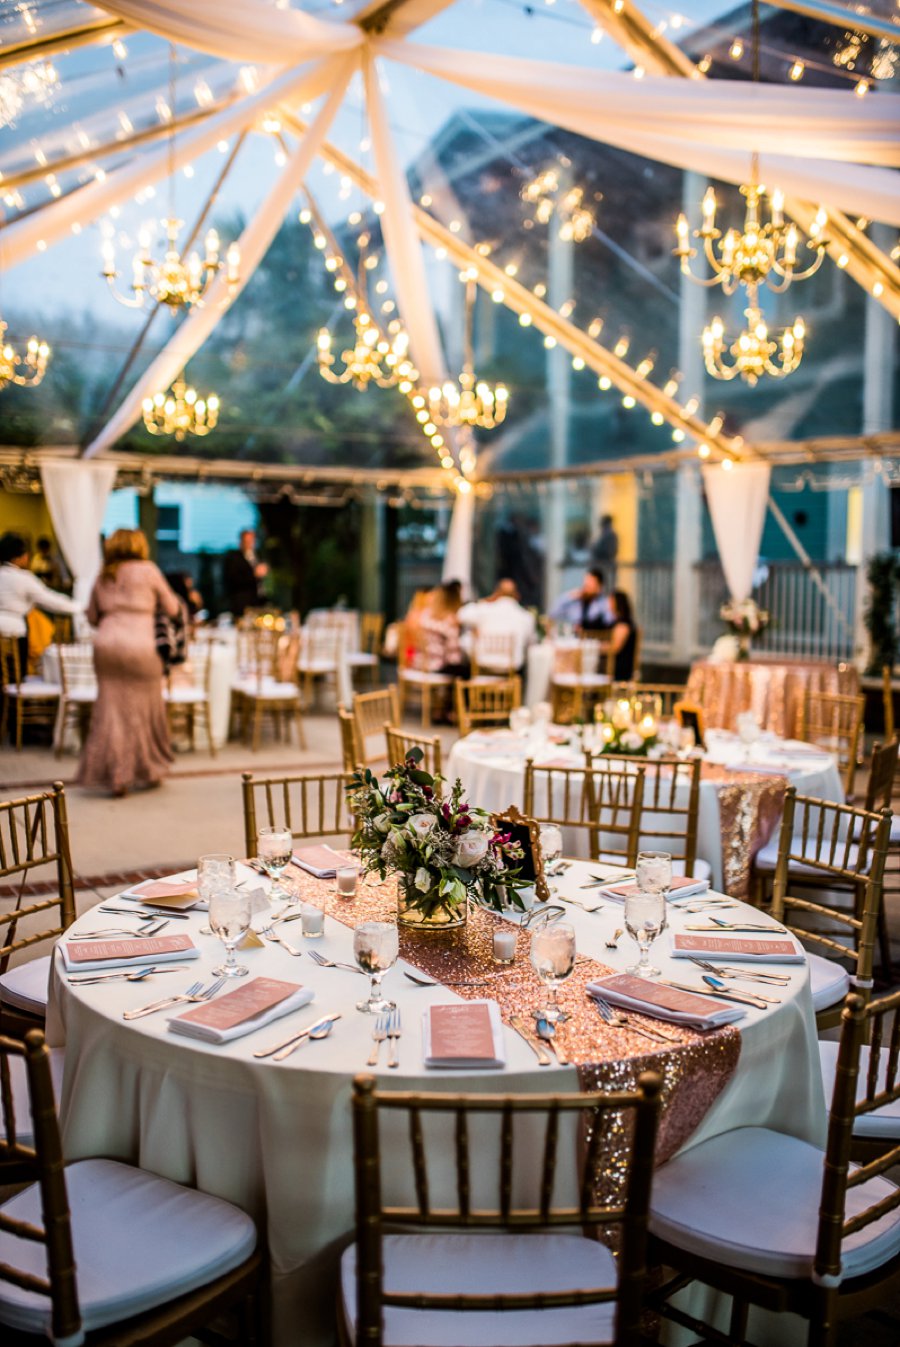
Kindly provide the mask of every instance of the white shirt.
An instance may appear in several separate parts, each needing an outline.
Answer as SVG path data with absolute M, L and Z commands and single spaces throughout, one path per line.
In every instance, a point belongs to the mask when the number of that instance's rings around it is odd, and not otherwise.
M 34 606 L 53 612 L 72 614 L 82 612 L 83 605 L 68 597 L 49 588 L 36 576 L 28 570 L 12 564 L 3 564 L 0 568 L 0 635 L 22 637 L 27 635 L 26 615 Z
M 464 605 L 458 613 L 459 623 L 473 633 L 472 652 L 484 667 L 491 667 L 491 656 L 487 652 L 484 658 L 479 657 L 478 644 L 480 635 L 513 637 L 514 667 L 519 668 L 524 664 L 526 648 L 535 638 L 536 627 L 534 615 L 512 598 L 504 596 L 493 600 L 485 600 Z

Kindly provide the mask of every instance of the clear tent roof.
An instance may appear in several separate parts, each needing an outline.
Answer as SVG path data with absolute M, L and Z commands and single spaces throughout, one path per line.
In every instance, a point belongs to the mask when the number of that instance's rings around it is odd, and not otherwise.
M 864 295 L 832 262 L 790 296 L 772 300 L 767 318 L 788 322 L 802 308 L 810 334 L 802 368 L 784 383 L 720 385 L 705 377 L 679 323 L 681 289 L 671 230 L 684 191 L 682 171 L 575 135 L 396 62 L 382 63 L 392 136 L 414 194 L 438 221 L 490 255 L 536 293 L 548 285 L 559 248 L 522 196 L 523 186 L 550 166 L 581 187 L 596 221 L 588 239 L 570 246 L 568 294 L 556 298 L 578 326 L 625 350 L 630 364 L 652 359 L 656 383 L 682 371 L 681 392 L 701 399 L 709 414 L 721 407 L 730 431 L 769 440 L 860 431 Z M 35 330 L 55 348 L 48 375 L 38 390 L 8 389 L 0 406 L 0 442 L 82 444 L 96 432 L 172 333 L 173 321 L 161 313 L 144 333 L 147 313 L 118 306 L 101 276 L 101 240 L 111 236 L 126 274 L 141 230 L 156 231 L 170 205 L 190 230 L 215 190 L 210 216 L 227 242 L 252 218 L 297 139 L 291 127 L 249 133 L 230 164 L 234 135 L 103 218 L 79 220 L 69 237 L 7 271 L 0 279 L 0 310 L 19 338 Z M 300 191 L 258 272 L 188 368 L 190 381 L 223 399 L 219 429 L 190 450 L 205 455 L 313 463 L 434 465 L 434 451 L 397 393 L 330 387 L 315 372 L 316 331 L 328 323 L 341 350 L 351 325 L 309 228 L 297 218 L 309 199 Z M 132 31 L 46 57 L 56 77 L 43 89 L 1 88 L 31 66 L 0 66 L 0 192 L 7 226 L 120 165 L 156 153 L 171 112 L 169 44 L 160 36 Z M 451 48 L 565 62 L 601 71 L 633 68 L 633 62 L 577 0 L 454 0 L 416 30 L 415 41 Z M 475 352 L 479 373 L 509 385 L 511 410 L 503 427 L 480 437 L 484 461 L 497 470 L 547 465 L 559 367 L 540 335 L 482 293 L 475 312 Z M 898 87 L 897 46 L 762 5 L 761 78 L 790 86 L 799 64 L 805 84 L 850 89 L 865 77 L 877 92 Z M 566 363 L 566 455 L 574 463 L 672 449 L 672 431 Z M 719 78 L 750 79 L 750 5 L 701 0 L 672 4 L 640 4 L 648 21 Z M 360 230 L 371 233 L 370 299 L 387 323 L 397 300 L 370 199 L 322 157 L 307 176 L 308 190 L 355 270 Z M 247 94 L 266 72 L 180 45 L 176 50 L 176 118 L 187 119 Z M 105 18 L 103 10 L 71 0 L 24 0 L 0 6 L 0 50 Z M 462 291 L 456 264 L 428 249 L 429 284 L 450 365 L 461 357 Z M 327 139 L 370 173 L 374 166 L 361 80 L 354 76 Z M 350 0 L 273 0 L 273 6 L 345 21 L 370 6 Z M 871 0 L 858 10 L 896 23 L 893 0 Z M 123 443 L 145 450 L 162 447 L 137 426 Z M 734 215 L 741 201 L 734 188 L 719 191 Z M 897 245 L 896 231 L 876 236 L 887 252 Z M 321 99 L 302 111 L 314 117 Z

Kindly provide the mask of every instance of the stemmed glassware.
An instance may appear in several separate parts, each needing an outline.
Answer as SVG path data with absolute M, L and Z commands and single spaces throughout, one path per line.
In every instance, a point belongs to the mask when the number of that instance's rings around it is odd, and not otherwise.
M 236 964 L 235 949 L 250 927 L 251 913 L 251 901 L 249 892 L 234 887 L 214 890 L 209 900 L 209 916 L 211 929 L 223 942 L 226 952 L 225 963 L 212 970 L 216 976 L 231 977 L 241 977 L 248 974 L 248 966 Z
M 392 923 L 371 921 L 362 923 L 354 930 L 353 951 L 359 967 L 371 977 L 368 1000 L 357 1002 L 357 1009 L 364 1013 L 377 1014 L 394 1008 L 394 1003 L 381 995 L 381 978 L 397 961 L 399 950 L 399 936 L 397 926 Z
M 548 1004 L 539 1012 L 551 1025 L 564 1020 L 568 1017 L 558 1004 L 558 986 L 571 975 L 575 965 L 576 952 L 575 933 L 571 925 L 564 922 L 556 922 L 536 930 L 532 938 L 531 949 L 531 961 L 536 974 L 548 989 Z
M 274 827 L 263 827 L 257 831 L 257 859 L 272 882 L 268 896 L 270 904 L 280 899 L 290 902 L 290 895 L 280 888 L 278 882 L 283 872 L 292 859 L 293 839 L 291 830 Z
M 630 936 L 637 942 L 640 953 L 638 963 L 627 970 L 631 974 L 647 978 L 660 977 L 660 970 L 649 963 L 649 948 L 666 927 L 666 899 L 672 883 L 672 856 L 664 852 L 638 852 L 636 868 L 636 892 L 626 897 L 624 908 L 625 926 Z
M 198 894 L 200 899 L 208 905 L 212 895 L 217 890 L 227 890 L 235 888 L 236 878 L 236 863 L 234 857 L 223 853 L 209 853 L 199 857 L 197 868 Z M 199 928 L 199 934 L 212 935 L 213 931 L 210 924 Z

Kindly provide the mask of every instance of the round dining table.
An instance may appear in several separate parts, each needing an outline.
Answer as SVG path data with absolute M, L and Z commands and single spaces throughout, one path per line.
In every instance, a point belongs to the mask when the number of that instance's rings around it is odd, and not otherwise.
M 700 780 L 697 855 L 710 865 L 712 885 L 744 898 L 749 890 L 749 860 L 769 840 L 780 818 L 787 784 L 795 786 L 799 793 L 839 802 L 844 800 L 843 786 L 835 757 L 813 746 L 765 733 L 749 748 L 727 731 L 710 731 L 707 735 Z M 552 726 L 549 740 L 505 730 L 476 731 L 456 742 L 451 750 L 445 775 L 451 780 L 461 779 L 470 800 L 493 812 L 501 813 L 511 805 L 523 809 L 525 761 L 530 757 L 536 765 L 579 766 L 585 762 L 578 729 Z M 566 829 L 566 846 L 574 855 L 587 854 L 588 838 L 586 829 Z
M 223 954 L 218 939 L 202 933 L 206 914 L 195 911 L 168 926 L 190 936 L 200 955 L 183 970 L 134 983 L 123 979 L 79 986 L 57 950 L 51 980 L 47 1036 L 66 1050 L 60 1110 L 66 1158 L 102 1155 L 120 1158 L 234 1203 L 255 1217 L 269 1252 L 275 1347 L 331 1347 L 340 1250 L 353 1235 L 354 1206 L 351 1083 L 372 1049 L 372 1018 L 355 1009 L 368 984 L 357 970 L 316 965 L 309 951 L 353 965 L 353 925 L 371 916 L 389 917 L 396 907 L 396 886 L 365 879 L 353 900 L 339 898 L 333 884 L 291 866 L 282 878 L 293 895 L 325 911 L 323 938 L 304 939 L 298 922 L 276 928 L 301 955 L 268 938 L 237 952 L 251 975 L 299 984 L 313 992 L 311 1004 L 229 1043 L 206 1043 L 172 1033 L 170 1021 L 183 1007 L 126 1021 L 122 1014 L 199 980 L 208 983 Z M 738 1023 L 702 1033 L 657 1020 L 636 1020 L 652 1037 L 604 1022 L 584 989 L 588 982 L 633 964 L 637 950 L 626 934 L 607 947 L 623 924 L 621 905 L 600 896 L 591 863 L 575 861 L 553 883 L 576 933 L 579 958 L 558 996 L 571 1017 L 559 1032 L 571 1064 L 541 1067 L 533 1049 L 509 1024 L 516 1013 L 527 1024 L 545 995 L 528 960 L 530 933 L 521 921 L 472 907 L 464 931 L 450 938 L 401 932 L 400 959 L 384 978 L 384 989 L 402 1013 L 398 1068 L 390 1069 L 383 1052 L 375 1072 L 382 1089 L 527 1092 L 629 1087 L 647 1067 L 662 1071 L 664 1107 L 657 1159 L 738 1126 L 766 1126 L 822 1145 L 827 1124 L 806 962 L 779 964 L 784 985 L 766 985 L 766 1008 L 742 1005 Z M 423 1061 L 423 1014 L 428 1006 L 482 997 L 497 1000 L 502 1015 L 505 1063 L 499 1070 L 428 1070 Z M 670 903 L 667 930 L 653 945 L 652 956 L 666 978 L 703 990 L 700 969 L 671 953 L 671 935 L 699 918 Z M 328 1012 L 340 1014 L 329 1037 L 305 1044 L 284 1061 L 255 1057 Z M 402 1138 L 382 1142 L 385 1192 L 402 1183 Z M 516 933 L 516 962 L 507 969 L 492 963 L 492 934 L 500 925 Z M 136 917 L 111 917 L 92 909 L 81 916 L 64 940 L 113 924 L 136 925 Z M 496 1184 L 494 1146 L 473 1149 L 473 1183 Z M 575 1142 L 567 1165 L 560 1165 L 561 1201 L 578 1180 Z M 732 919 L 768 922 L 758 911 L 739 904 L 723 910 Z M 272 914 L 260 908 L 253 925 L 264 929 Z M 533 1136 L 532 1170 L 537 1173 L 540 1140 Z M 733 982 L 731 988 L 757 989 L 758 983 Z
M 774 658 L 757 658 L 745 661 L 698 660 L 692 665 L 687 684 L 687 696 L 701 703 L 707 725 L 732 731 L 736 729 L 739 715 L 750 710 L 764 728 L 780 735 L 800 733 L 803 703 L 807 692 L 848 695 L 858 695 L 860 688 L 858 671 L 853 665 L 822 660 L 789 660 Z

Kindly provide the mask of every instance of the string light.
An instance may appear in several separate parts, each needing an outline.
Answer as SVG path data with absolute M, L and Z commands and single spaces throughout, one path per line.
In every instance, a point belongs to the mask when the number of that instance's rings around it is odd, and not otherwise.
M 800 60 L 795 60 L 791 66 L 789 72 L 789 78 L 795 82 L 801 80 L 805 71 L 805 64 Z

